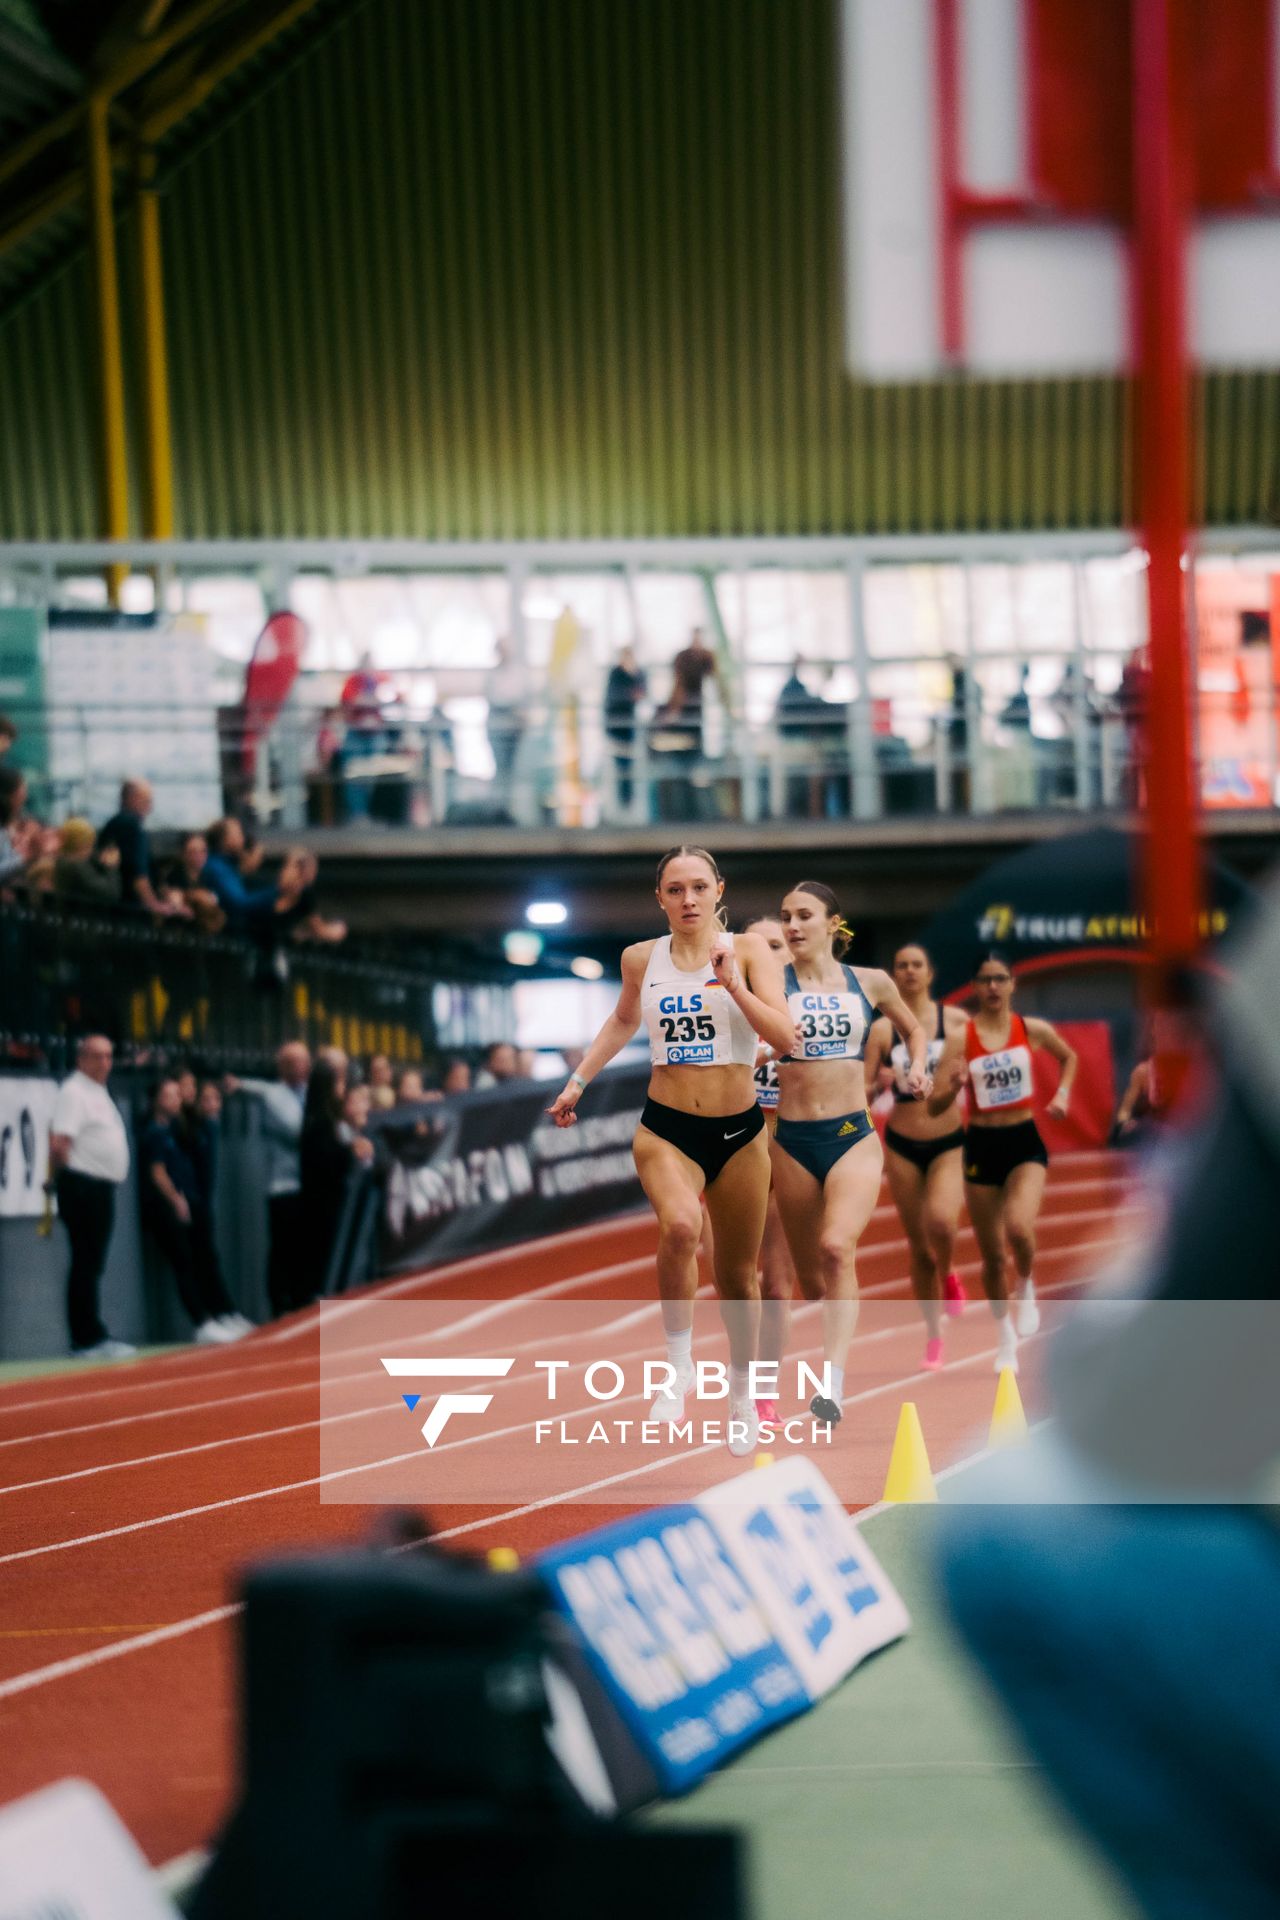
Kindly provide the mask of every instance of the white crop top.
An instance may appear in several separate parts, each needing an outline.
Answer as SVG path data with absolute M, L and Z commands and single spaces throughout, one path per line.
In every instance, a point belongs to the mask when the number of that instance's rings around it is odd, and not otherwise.
M 670 935 L 656 939 L 646 967 L 641 993 L 642 1015 L 649 1035 L 651 1063 L 656 1066 L 754 1065 L 759 1044 L 756 1031 L 722 985 L 716 980 L 709 961 L 705 968 L 690 973 L 674 967 L 670 952 Z

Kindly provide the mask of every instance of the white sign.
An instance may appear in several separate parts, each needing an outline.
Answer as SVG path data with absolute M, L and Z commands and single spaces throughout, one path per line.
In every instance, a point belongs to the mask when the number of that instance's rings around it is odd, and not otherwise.
M 63 1780 L 0 1811 L 0 1920 L 178 1920 L 177 1910 L 157 1888 L 148 1863 L 104 1797 L 88 1782 Z
M 48 1170 L 48 1136 L 58 1085 L 50 1078 L 0 1076 L 0 1218 L 39 1217 L 44 1209 L 43 1189 Z
M 905 1605 L 819 1469 L 806 1457 L 795 1456 L 764 1470 L 749 1472 L 698 1497 L 697 1507 L 712 1521 L 733 1561 L 750 1586 L 779 1643 L 804 1680 L 813 1699 L 830 1690 L 864 1658 L 907 1633 L 910 1623 Z

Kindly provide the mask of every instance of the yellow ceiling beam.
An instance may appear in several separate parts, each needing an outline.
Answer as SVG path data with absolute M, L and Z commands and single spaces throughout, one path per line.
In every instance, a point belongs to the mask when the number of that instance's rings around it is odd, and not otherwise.
M 157 143 L 184 118 L 201 105 L 222 82 L 315 7 L 319 0 L 291 0 L 286 5 L 195 77 L 187 88 L 148 117 L 143 124 L 143 136 L 150 143 Z

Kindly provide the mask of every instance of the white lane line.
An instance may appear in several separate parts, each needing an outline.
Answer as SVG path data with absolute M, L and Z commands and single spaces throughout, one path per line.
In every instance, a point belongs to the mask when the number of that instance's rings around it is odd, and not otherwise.
M 0 1487 L 0 1497 L 215 1450 L 222 1447 L 269 1440 L 360 1418 L 380 1416 L 389 1412 L 384 1405 L 328 1414 L 266 1430 L 235 1434 L 116 1461 L 100 1462 L 80 1469 Z M 599 1329 L 587 1329 L 568 1337 L 567 1344 L 623 1330 L 643 1318 L 657 1316 L 659 1303 L 655 1300 Z M 899 1323 L 855 1336 L 855 1351 L 912 1330 L 917 1324 L 914 1315 Z M 533 1421 L 448 1442 L 434 1449 L 438 1455 L 461 1445 L 473 1445 L 507 1437 L 533 1426 Z M 532 1374 L 522 1372 L 490 1386 L 489 1391 L 495 1396 L 532 1383 Z M 821 1302 L 800 1302 L 793 1307 L 792 1324 L 816 1313 Z M 609 1357 L 626 1362 L 652 1352 L 652 1342 Z M 515 1355 L 535 1351 L 546 1344 L 544 1336 L 516 1344 Z M 1072 1281 L 1043 1282 L 1038 1291 L 1045 1299 Z M 816 1346 L 789 1349 L 787 1358 L 799 1360 L 818 1350 Z M 1085 1242 L 1071 1252 L 1082 1254 L 1109 1242 Z M 342 1381 L 368 1378 L 368 1368 L 338 1378 Z M 608 1403 L 621 1406 L 643 1399 L 640 1394 Z M 710 1296 L 710 1287 L 699 1288 L 699 1296 Z M 890 1303 L 914 1307 L 914 1300 Z M 964 1363 L 956 1360 L 948 1364 L 953 1367 Z M 582 1409 L 563 1417 L 574 1418 Z
M 217 1511 L 331 1483 L 423 1457 L 420 1444 L 408 1450 L 301 1479 L 137 1520 L 88 1534 L 0 1554 L 1 1566 L 68 1551 Z M 630 1469 L 590 1486 L 548 1496 L 513 1512 L 513 1517 L 576 1498 L 598 1488 L 719 1447 L 717 1442 L 670 1456 L 640 1468 Z M 537 1418 L 518 1422 L 506 1428 L 460 1438 L 435 1448 L 436 1455 L 511 1437 L 536 1427 Z M 896 1390 L 902 1385 L 934 1378 L 933 1372 L 921 1369 L 845 1398 L 843 1405 L 856 1405 Z M 996 1347 L 952 1361 L 947 1370 L 953 1374 L 996 1356 Z M 599 1415 L 599 1403 L 591 1402 L 584 1406 L 559 1412 L 549 1417 L 567 1420 Z M 632 1394 L 608 1402 L 612 1408 L 645 1403 L 643 1394 Z M 910 1329 L 894 1327 L 869 1338 L 886 1337 Z M 452 1532 L 470 1531 L 470 1522 Z M 817 1352 L 816 1346 L 801 1351 Z
M 242 1611 L 243 1603 L 232 1602 L 150 1631 L 0 1681 L 1 1701 L 201 1629 L 228 1620 Z M 648 1463 L 541 1500 L 461 1524 L 432 1535 L 436 1541 L 454 1538 L 491 1526 L 500 1525 L 554 1505 L 569 1503 L 627 1480 L 637 1478 L 699 1453 L 719 1450 L 718 1444 L 708 1443 L 703 1447 Z M 935 1376 L 919 1371 L 845 1399 L 844 1406 L 850 1406 Z M 937 1481 L 987 1456 L 987 1449 L 934 1475 Z M 953 1370 L 993 1358 L 998 1349 L 992 1348 L 953 1364 Z M 886 1509 L 883 1502 L 858 1513 L 859 1524 Z M 235 1502 L 220 1502 L 213 1505 L 224 1506 Z
M 72 1438 L 148 1421 L 173 1418 L 313 1390 L 317 1384 L 314 1372 L 303 1381 L 156 1409 L 151 1409 L 67 1427 L 46 1429 L 0 1438 L 0 1449 Z M 504 1301 L 487 1303 L 480 1311 L 487 1312 L 489 1307 L 512 1312 L 573 1283 L 556 1281 L 521 1296 L 512 1296 Z M 1113 1245 L 1113 1237 L 1045 1249 L 1040 1256 L 1042 1261 L 1064 1256 L 1078 1258 Z M 892 1293 L 904 1284 L 898 1277 L 862 1288 L 861 1299 L 868 1300 Z M 445 1337 L 475 1326 L 474 1313 L 441 1329 L 433 1330 L 433 1337 Z M 280 1365 L 317 1367 L 317 1356 L 305 1356 L 294 1361 L 278 1362 L 251 1371 L 277 1372 Z M 963 1276 L 980 1275 L 981 1262 L 961 1262 L 956 1269 Z M 350 1357 L 379 1353 L 383 1342 L 347 1350 Z M 358 1372 L 333 1376 L 334 1382 L 362 1377 Z M 541 1343 L 529 1340 L 518 1345 L 517 1352 Z M 915 1304 L 913 1294 L 902 1295 L 903 1304 Z M 35 1408 L 58 1404 L 51 1402 L 36 1402 Z M 698 1290 L 701 1297 L 710 1291 L 705 1285 Z

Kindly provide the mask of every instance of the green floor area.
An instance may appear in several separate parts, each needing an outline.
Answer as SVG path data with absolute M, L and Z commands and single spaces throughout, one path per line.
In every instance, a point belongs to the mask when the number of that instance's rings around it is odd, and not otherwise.
M 931 1593 L 925 1542 L 934 1516 L 928 1508 L 904 1507 L 876 1515 L 867 1524 L 867 1538 L 907 1602 L 914 1623 L 910 1635 L 859 1670 L 816 1709 L 766 1739 L 685 1799 L 659 1809 L 650 1817 L 665 1823 L 733 1825 L 748 1834 L 753 1920 L 796 1920 L 841 1915 L 877 1920 L 1021 1920 L 1039 1914 L 1073 1920 L 1136 1920 L 1136 1912 L 1055 1809 L 1034 1767 L 1013 1743 L 985 1692 L 948 1633 Z
M 126 1369 L 143 1359 L 176 1350 L 168 1345 L 139 1348 L 135 1356 L 124 1360 L 85 1362 L 68 1354 L 40 1359 L 35 1358 L 0 1362 L 0 1383 L 72 1372 L 83 1375 L 109 1367 L 114 1371 Z

